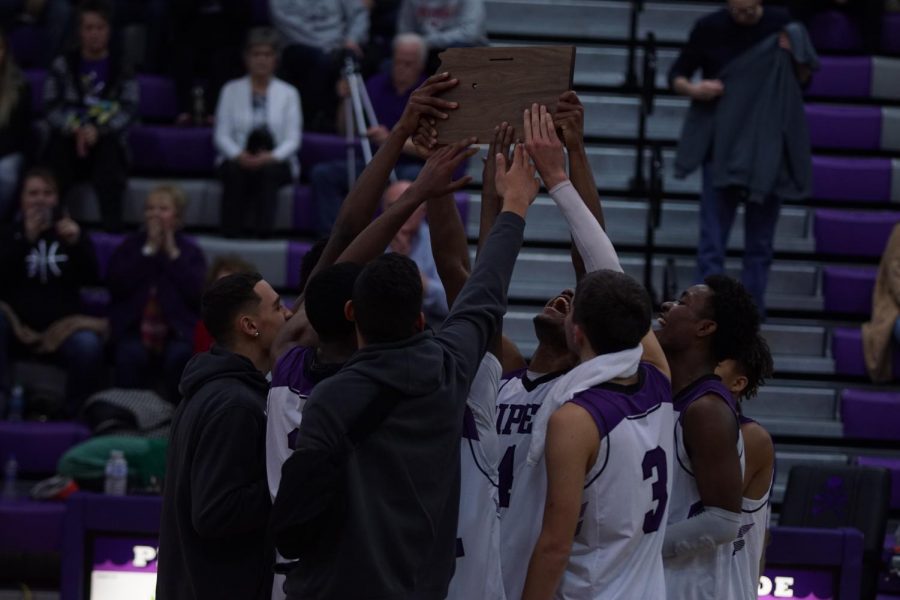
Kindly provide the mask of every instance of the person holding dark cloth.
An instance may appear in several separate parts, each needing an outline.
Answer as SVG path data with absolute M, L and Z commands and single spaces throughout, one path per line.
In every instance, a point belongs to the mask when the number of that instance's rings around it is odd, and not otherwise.
M 317 385 L 305 407 L 294 453 L 285 463 L 270 522 L 278 550 L 286 557 L 300 560 L 288 575 L 285 589 L 288 599 L 445 598 L 457 554 L 456 532 L 460 484 L 460 440 L 467 394 L 482 358 L 505 313 L 507 288 L 523 237 L 524 217 L 539 188 L 521 144 L 507 173 L 506 160 L 498 155 L 497 180 L 505 202 L 471 275 L 438 335 L 424 330 L 421 275 L 412 260 L 394 253 L 381 256 L 362 269 L 346 308 L 348 318 L 355 321 L 360 349 L 338 373 Z M 428 161 L 420 179 L 439 161 L 447 161 L 442 174 L 447 182 L 471 139 L 443 148 Z M 416 190 L 415 186 L 387 212 L 405 221 L 405 210 L 430 198 L 444 198 L 447 190 Z M 383 226 L 390 219 L 379 219 L 371 227 Z
M 269 387 L 265 375 L 272 367 L 271 347 L 276 335 L 290 316 L 274 289 L 257 274 L 239 273 L 217 280 L 205 293 L 202 300 L 203 321 L 217 343 L 211 350 L 197 355 L 187 365 L 180 385 L 184 396 L 173 417 L 168 450 L 161 519 L 156 597 L 160 600 L 239 598 L 243 600 L 268 600 L 271 593 L 274 552 L 266 531 L 271 503 L 266 477 L 265 454 L 266 400 Z
M 183 212 L 187 201 L 184 192 L 175 186 L 161 185 L 151 191 L 144 204 L 145 229 L 126 237 L 113 253 L 109 263 L 107 281 L 111 294 L 110 316 L 112 341 L 115 347 L 115 382 L 117 387 L 152 389 L 161 378 L 166 399 L 175 404 L 179 399 L 178 387 L 184 367 L 193 354 L 193 333 L 199 321 L 200 302 L 206 270 L 206 261 L 201 248 L 181 231 Z
M 299 95 L 294 87 L 274 76 L 278 55 L 278 35 L 272 28 L 254 28 L 249 32 L 245 48 L 247 76 L 229 82 L 222 90 L 216 111 L 214 141 L 218 154 L 217 160 L 224 189 L 221 208 L 222 228 L 227 237 L 239 236 L 249 211 L 252 215 L 249 221 L 253 234 L 268 235 L 274 226 L 277 194 L 281 186 L 288 184 L 299 176 L 299 160 L 297 154 L 300 147 L 303 123 Z
M 109 51 L 111 13 L 109 5 L 102 0 L 84 0 L 78 7 L 80 45 L 77 50 L 54 60 L 44 86 L 44 103 L 51 132 L 47 146 L 45 160 L 59 178 L 63 197 L 79 173 L 86 172 L 96 192 L 105 230 L 118 232 L 122 225 L 122 198 L 127 182 L 127 154 L 126 136 L 137 115 L 139 95 L 138 83 L 121 64 L 119 55 Z
M 684 126 L 675 165 L 676 177 L 683 177 L 698 167 L 703 166 L 697 277 L 698 282 L 711 274 L 723 274 L 726 245 L 738 204 L 745 203 L 745 244 L 743 281 L 762 311 L 772 255 L 774 232 L 783 199 L 804 199 L 811 191 L 811 156 L 800 81 L 809 74 L 805 64 L 816 64 L 817 58 L 803 26 L 792 23 L 786 9 L 763 6 L 761 0 L 728 0 L 728 6 L 698 20 L 668 76 L 673 90 L 694 100 Z M 698 69 L 702 74 L 701 81 L 690 80 Z

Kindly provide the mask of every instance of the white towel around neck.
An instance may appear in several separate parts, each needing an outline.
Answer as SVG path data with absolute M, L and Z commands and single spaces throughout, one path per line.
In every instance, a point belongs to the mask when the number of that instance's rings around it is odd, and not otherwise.
M 544 401 L 534 418 L 531 442 L 527 460 L 529 465 L 534 466 L 539 462 L 544 452 L 547 428 L 551 415 L 566 402 L 579 393 L 597 385 L 619 378 L 631 377 L 637 373 L 643 351 L 643 347 L 639 345 L 633 348 L 613 353 L 601 355 L 579 365 L 558 379 Z

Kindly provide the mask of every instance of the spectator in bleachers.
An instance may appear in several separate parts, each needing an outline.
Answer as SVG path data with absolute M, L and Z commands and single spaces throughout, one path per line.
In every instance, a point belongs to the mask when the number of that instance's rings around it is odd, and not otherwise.
M 422 279 L 423 293 L 422 309 L 428 323 L 437 328 L 444 320 L 448 313 L 446 294 L 432 255 L 430 231 L 428 224 L 424 221 L 425 213 L 425 205 L 421 204 L 392 239 L 388 250 L 408 257 L 416 263 Z M 412 181 L 401 181 L 390 184 L 383 197 L 383 206 L 385 210 L 397 202 L 410 186 Z
M 110 26 L 109 6 L 101 0 L 85 0 L 78 7 L 78 30 L 80 42 L 78 49 L 55 60 L 44 85 L 44 100 L 50 132 L 45 161 L 58 175 L 63 196 L 78 177 L 85 174 L 92 184 L 98 198 L 104 226 L 108 231 L 119 231 L 122 223 L 122 198 L 127 182 L 127 153 L 126 136 L 137 115 L 139 91 L 137 82 L 121 63 L 119 54 L 109 52 Z
M 207 273 L 204 289 L 208 289 L 214 282 L 228 275 L 239 273 L 257 273 L 257 268 L 235 254 L 227 254 L 215 258 Z M 199 320 L 196 325 L 193 336 L 193 354 L 208 351 L 214 342 L 203 321 Z
M 411 94 L 424 79 L 425 63 L 427 53 L 423 38 L 415 34 L 405 34 L 395 37 L 393 44 L 393 58 L 390 72 L 380 73 L 369 78 L 366 82 L 366 88 L 379 124 L 368 131 L 369 138 L 376 145 L 382 144 L 402 114 Z M 330 232 L 338 213 L 342 201 L 349 191 L 347 177 L 348 163 L 344 160 L 319 163 L 313 168 L 309 176 L 317 212 L 317 230 L 319 234 L 327 236 Z M 398 179 L 414 180 L 424 164 L 416 152 L 412 142 L 407 142 L 403 155 L 394 168 Z M 347 85 L 342 81 L 338 87 L 343 100 L 338 116 L 338 124 L 343 124 L 343 102 L 349 102 Z M 357 160 L 357 177 L 363 168 L 362 161 Z
M 178 385 L 185 365 L 192 355 L 194 329 L 200 318 L 200 302 L 206 270 L 204 254 L 197 244 L 180 231 L 186 199 L 184 193 L 176 186 L 162 185 L 151 191 L 145 202 L 143 230 L 126 237 L 111 256 L 107 277 L 111 298 L 110 314 L 111 336 L 115 354 L 115 382 L 118 387 L 150 389 L 162 378 L 166 398 L 173 402 L 178 401 Z
M 12 32 L 18 25 L 35 24 L 39 26 L 36 43 L 33 47 L 36 54 L 30 52 L 31 48 L 26 49 L 28 56 L 16 57 L 21 65 L 28 67 L 47 68 L 55 57 L 63 50 L 65 41 L 69 33 L 72 8 L 70 0 L 0 0 L 0 28 L 7 32 Z
M 57 184 L 52 174 L 44 169 L 32 169 L 24 177 L 19 216 L 0 235 L 0 307 L 0 388 L 10 386 L 10 357 L 50 357 L 67 371 L 67 397 L 70 414 L 74 415 L 81 403 L 102 385 L 104 369 L 103 338 L 106 334 L 106 321 L 81 315 L 80 290 L 85 286 L 98 283 L 97 260 L 91 240 L 60 206 Z
M 482 46 L 487 44 L 484 0 L 403 0 L 398 18 L 397 33 L 417 33 L 424 37 L 429 52 L 427 65 L 429 74 L 435 72 L 440 64 L 439 53 L 447 48 L 456 47 Z
M 210 120 L 221 90 L 227 81 L 242 76 L 241 57 L 250 19 L 250 3 L 245 0 L 171 0 L 173 32 L 172 70 L 176 88 L 178 111 L 177 123 L 185 125 L 193 121 L 196 125 Z M 198 98 L 198 88 L 202 96 Z
M 897 374 L 892 372 L 892 356 L 900 347 L 900 223 L 894 227 L 886 248 L 882 256 L 873 293 L 871 320 L 862 326 L 863 346 L 867 371 L 873 382 L 880 383 L 891 381 Z
M 8 36 L 0 31 L 0 223 L 10 217 L 24 161 L 24 156 L 30 133 L 31 119 L 31 104 L 30 87 L 21 72 L 11 54 Z
M 274 76 L 278 53 L 278 35 L 272 28 L 255 28 L 250 31 L 245 48 L 245 58 L 248 76 L 230 82 L 223 88 L 217 108 L 214 139 L 218 154 L 218 162 L 224 189 L 222 204 L 222 228 L 226 236 L 239 236 L 249 208 L 254 214 L 249 223 L 257 235 L 268 235 L 273 228 L 278 189 L 299 177 L 298 151 L 301 143 L 302 119 L 299 94 L 292 86 Z
M 738 205 L 745 205 L 745 243 L 742 280 L 763 314 L 776 225 L 782 201 L 805 199 L 811 192 L 811 152 L 801 86 L 819 61 L 803 26 L 792 22 L 786 9 L 764 6 L 761 0 L 728 0 L 727 6 L 696 21 L 687 42 L 668 74 L 673 91 L 694 100 L 683 128 L 675 163 L 675 176 L 680 178 L 702 166 L 703 179 L 700 213 L 700 234 L 696 280 L 723 273 L 726 247 Z M 702 72 L 702 80 L 691 81 L 697 70 Z
M 369 14 L 362 0 L 270 0 L 270 10 L 273 23 L 284 40 L 286 46 L 282 57 L 281 68 L 282 77 L 298 88 L 302 96 L 304 117 L 308 128 L 315 131 L 332 131 L 335 104 L 334 85 L 338 78 L 342 62 L 342 52 L 346 50 L 361 58 L 361 45 L 366 42 L 369 30 Z

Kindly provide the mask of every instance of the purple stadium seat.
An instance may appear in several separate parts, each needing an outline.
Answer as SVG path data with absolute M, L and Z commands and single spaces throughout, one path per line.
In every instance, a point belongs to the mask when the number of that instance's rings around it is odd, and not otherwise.
M 34 115 L 39 115 L 43 114 L 43 92 L 44 84 L 47 74 L 45 70 L 41 69 L 26 69 L 23 73 L 29 84 L 31 95 L 31 108 Z
M 892 12 L 894 13 L 886 12 L 883 18 L 882 50 L 887 53 L 894 54 L 900 54 L 900 13 Z
M 815 147 L 875 150 L 880 148 L 882 113 L 879 107 L 855 106 L 843 106 L 807 104 L 805 108 L 809 127 L 811 144 Z
M 305 185 L 296 185 L 294 199 L 293 227 L 296 231 L 312 233 L 316 230 L 317 215 L 310 186 Z
M 5 462 L 10 454 L 14 454 L 18 463 L 20 474 L 31 474 L 44 475 L 56 473 L 57 465 L 60 457 L 73 446 L 87 439 L 90 435 L 89 430 L 80 424 L 68 422 L 36 422 L 26 421 L 20 422 L 0 421 L 0 460 Z
M 175 175 L 200 174 L 211 174 L 214 168 L 215 156 L 211 129 L 203 127 L 137 126 L 130 131 L 129 139 L 135 171 L 157 172 Z
M 299 292 L 298 288 L 300 276 L 300 268 L 303 256 L 308 252 L 312 244 L 306 242 L 290 241 L 288 244 L 288 254 L 286 262 L 286 268 L 285 281 L 288 287 Z
M 813 156 L 813 196 L 818 199 L 827 200 L 882 202 L 889 202 L 891 191 L 891 160 L 887 158 L 848 158 L 824 156 Z
M 900 220 L 900 213 L 884 211 L 877 212 L 865 211 L 849 211 L 826 209 L 815 210 L 814 231 L 817 253 L 878 257 L 883 252 L 894 225 Z
M 887 468 L 891 473 L 892 480 L 891 503 L 891 509 L 900 509 L 900 459 L 880 457 L 867 457 L 859 456 L 856 462 L 861 466 Z M 900 407 L 900 399 L 898 399 L 897 407 Z
M 17 64 L 23 68 L 29 68 L 37 65 L 41 63 L 44 52 L 42 46 L 44 42 L 37 27 L 33 25 L 19 25 L 9 34 L 9 42 L 12 54 L 15 58 Z
M 302 136 L 299 158 L 301 163 L 301 171 L 307 175 L 317 163 L 346 159 L 346 144 L 344 138 L 338 135 L 304 132 Z
M 876 439 L 887 440 L 900 440 L 900 396 L 897 392 L 844 389 L 841 395 L 841 418 L 844 428 L 844 436 L 850 438 Z
M 877 269 L 836 266 L 826 266 L 823 271 L 824 309 L 828 312 L 851 313 L 869 315 L 871 310 L 872 295 L 877 274 Z
M 833 10 L 829 10 L 818 13 L 809 24 L 809 32 L 815 46 L 819 51 L 848 51 L 857 50 L 862 47 L 862 39 L 859 29 L 844 12 Z
M 835 372 L 840 375 L 867 376 L 863 353 L 861 332 L 860 328 L 836 327 L 832 333 L 832 353 L 835 363 Z M 900 352 L 893 352 L 893 372 L 896 378 L 900 377 Z M 900 429 L 900 422 L 892 424 L 896 436 Z M 897 415 L 900 416 L 900 410 Z
M 811 83 L 807 90 L 807 95 L 853 98 L 869 97 L 871 93 L 872 79 L 872 62 L 871 57 L 839 57 L 827 56 L 821 58 L 821 65 L 820 70 L 813 74 Z
M 63 522 L 67 506 L 60 502 L 40 502 L 23 500 L 21 501 L 0 501 L 0 529 L 3 533 L 0 537 L 0 552 L 25 553 L 59 552 L 62 544 Z
M 177 102 L 174 81 L 168 78 L 154 75 L 138 75 L 137 79 L 140 90 L 139 113 L 141 117 L 156 121 L 173 121 L 177 115 Z
M 117 234 L 95 231 L 90 234 L 97 257 L 99 271 L 101 279 L 105 279 L 110 258 L 114 250 L 121 242 L 124 237 L 122 234 Z

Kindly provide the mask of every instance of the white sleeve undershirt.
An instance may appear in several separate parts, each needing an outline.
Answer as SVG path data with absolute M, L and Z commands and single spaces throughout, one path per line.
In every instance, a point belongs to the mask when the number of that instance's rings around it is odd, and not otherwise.
M 565 218 L 570 228 L 574 242 L 584 262 L 586 271 L 590 272 L 605 269 L 623 272 L 614 247 L 608 236 L 592 213 L 584 203 L 581 197 L 570 181 L 567 180 L 553 187 L 548 193 L 557 205 Z

